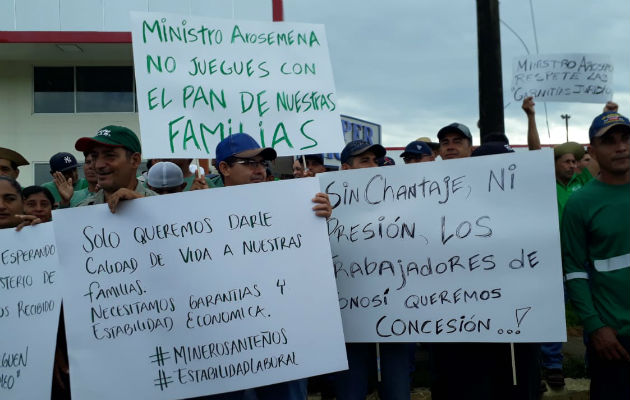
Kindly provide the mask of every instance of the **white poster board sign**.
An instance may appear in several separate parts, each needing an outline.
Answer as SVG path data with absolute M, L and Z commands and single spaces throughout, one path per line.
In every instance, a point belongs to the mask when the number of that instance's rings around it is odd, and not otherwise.
M 66 323 L 72 394 L 78 398 L 101 399 L 175 399 L 232 391 L 317 375 L 347 368 L 342 327 L 324 218 L 314 216 L 311 199 L 319 189 L 317 179 L 304 179 L 197 191 L 125 201 L 115 215 L 104 205 L 54 211 L 54 223 L 63 270 Z
M 43 399 L 50 398 L 53 366 L 61 300 L 58 279 L 58 261 L 52 224 L 46 223 L 31 227 L 26 227 L 19 232 L 12 229 L 0 229 L 0 354 L 1 358 L 0 373 L 0 396 L 3 400 L 18 399 Z
M 612 85 L 614 70 L 610 56 L 597 54 L 550 54 L 546 55 L 529 55 L 513 59 L 512 96 L 514 101 L 521 101 L 528 96 L 533 96 L 538 101 L 602 103 L 612 99 L 613 93 Z
M 322 25 L 213 19 L 172 14 L 132 12 L 131 16 L 134 60 L 143 155 L 152 158 L 213 158 L 217 142 L 231 133 L 244 132 L 250 134 L 264 147 L 272 147 L 281 155 L 336 152 L 343 147 L 333 77 L 325 31 Z
M 346 342 L 561 342 L 566 338 L 557 206 L 552 151 L 537 151 L 457 160 L 345 171 L 319 175 L 322 191 L 327 192 L 334 208 L 328 227 Z

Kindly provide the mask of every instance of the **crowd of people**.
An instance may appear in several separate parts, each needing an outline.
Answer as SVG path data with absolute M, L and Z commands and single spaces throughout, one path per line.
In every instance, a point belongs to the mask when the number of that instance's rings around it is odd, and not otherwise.
M 589 147 L 569 142 L 554 147 L 556 184 L 566 292 L 583 323 L 592 399 L 630 399 L 630 206 L 630 120 L 617 112 L 617 104 L 607 103 L 603 113 L 594 119 L 589 131 Z M 25 157 L 10 149 L 0 148 L 0 228 L 22 229 L 26 226 L 51 221 L 53 209 L 107 203 L 114 213 L 120 202 L 150 196 L 263 182 L 273 178 L 269 167 L 278 154 L 271 148 L 263 148 L 247 133 L 229 135 L 217 145 L 215 165 L 218 174 L 205 176 L 191 171 L 191 159 L 150 159 L 146 175 L 137 173 L 142 162 L 140 141 L 134 132 L 123 126 L 106 126 L 93 136 L 77 139 L 75 149 L 84 154 L 84 178 L 78 178 L 79 163 L 72 153 L 60 152 L 50 158 L 51 181 L 39 186 L 20 187 L 19 167 L 29 164 Z M 544 378 L 551 387 L 564 386 L 561 343 L 523 343 L 515 345 L 518 384 L 513 386 L 510 345 L 503 343 L 428 343 L 432 399 L 535 399 L 540 397 L 541 366 Z M 409 143 L 400 157 L 405 164 L 431 162 L 513 152 L 505 133 L 496 133 L 475 149 L 471 131 L 462 123 L 452 123 L 437 131 L 437 143 L 424 136 Z M 349 369 L 321 379 L 330 386 L 330 395 L 340 399 L 365 399 L 376 371 L 376 345 L 367 343 L 348 343 L 346 347 Z M 377 385 L 380 398 L 386 400 L 410 399 L 415 344 L 388 343 L 379 345 L 380 379 Z M 341 170 L 393 165 L 398 161 L 388 157 L 383 146 L 355 139 L 340 150 Z M 307 380 L 303 379 L 245 391 L 208 396 L 209 399 L 306 399 Z M 53 398 L 69 398 L 68 370 L 62 317 L 60 325 L 53 383 Z M 294 158 L 293 178 L 313 176 L 328 170 L 320 153 Z M 528 143 L 530 151 L 542 148 L 536 127 L 534 100 L 529 96 L 522 105 L 528 120 Z M 333 211 L 326 194 L 316 193 L 313 198 L 312 212 L 323 218 L 329 218 Z

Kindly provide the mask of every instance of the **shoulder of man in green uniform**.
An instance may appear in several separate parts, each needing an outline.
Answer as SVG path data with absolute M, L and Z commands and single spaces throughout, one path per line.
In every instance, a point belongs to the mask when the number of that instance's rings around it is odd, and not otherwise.
M 75 205 L 76 207 L 92 205 L 101 204 L 105 203 L 104 189 L 98 191 L 89 195 L 77 204 Z M 147 188 L 142 182 L 138 181 L 135 190 L 136 192 L 145 196 L 146 197 L 152 196 L 156 196 L 158 194 L 153 191 Z

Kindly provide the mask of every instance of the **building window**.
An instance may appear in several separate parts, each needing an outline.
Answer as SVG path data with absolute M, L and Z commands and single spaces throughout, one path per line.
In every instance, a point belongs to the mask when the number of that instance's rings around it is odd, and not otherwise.
M 135 98 L 133 67 L 123 66 L 91 67 L 34 67 L 34 113 L 83 113 L 106 112 L 135 112 L 137 108 Z
M 35 67 L 34 74 L 34 113 L 74 113 L 74 74 L 73 67 Z

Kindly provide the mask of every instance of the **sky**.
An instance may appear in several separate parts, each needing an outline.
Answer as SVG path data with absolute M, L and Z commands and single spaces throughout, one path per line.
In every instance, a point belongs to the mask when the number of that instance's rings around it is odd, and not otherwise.
M 476 2 L 472 0 L 433 1 L 425 0 L 392 0 L 385 2 L 362 0 L 284 0 L 284 17 L 286 22 L 303 22 L 325 24 L 335 79 L 340 113 L 380 124 L 382 129 L 382 141 L 385 146 L 403 146 L 422 135 L 436 139 L 436 133 L 442 127 L 456 121 L 466 124 L 473 134 L 475 144 L 479 144 L 478 117 Z M 622 114 L 630 115 L 630 2 L 621 0 L 532 0 L 539 54 L 578 53 L 610 54 L 615 69 L 613 81 L 613 101 L 618 103 Z M 569 113 L 569 140 L 588 143 L 588 128 L 593 118 L 602 111 L 603 104 L 547 102 L 547 119 L 543 103 L 536 104 L 538 128 L 542 143 L 560 143 L 566 140 L 565 122 L 559 115 Z M 520 103 L 511 102 L 512 59 L 528 54 L 517 36 L 501 24 L 501 44 L 506 133 L 512 144 L 526 144 L 526 119 Z M 525 0 L 500 1 L 500 18 L 518 34 L 532 54 L 537 53 L 529 1 Z M 239 11 L 234 17 L 247 18 L 256 12 L 255 8 L 249 12 Z

